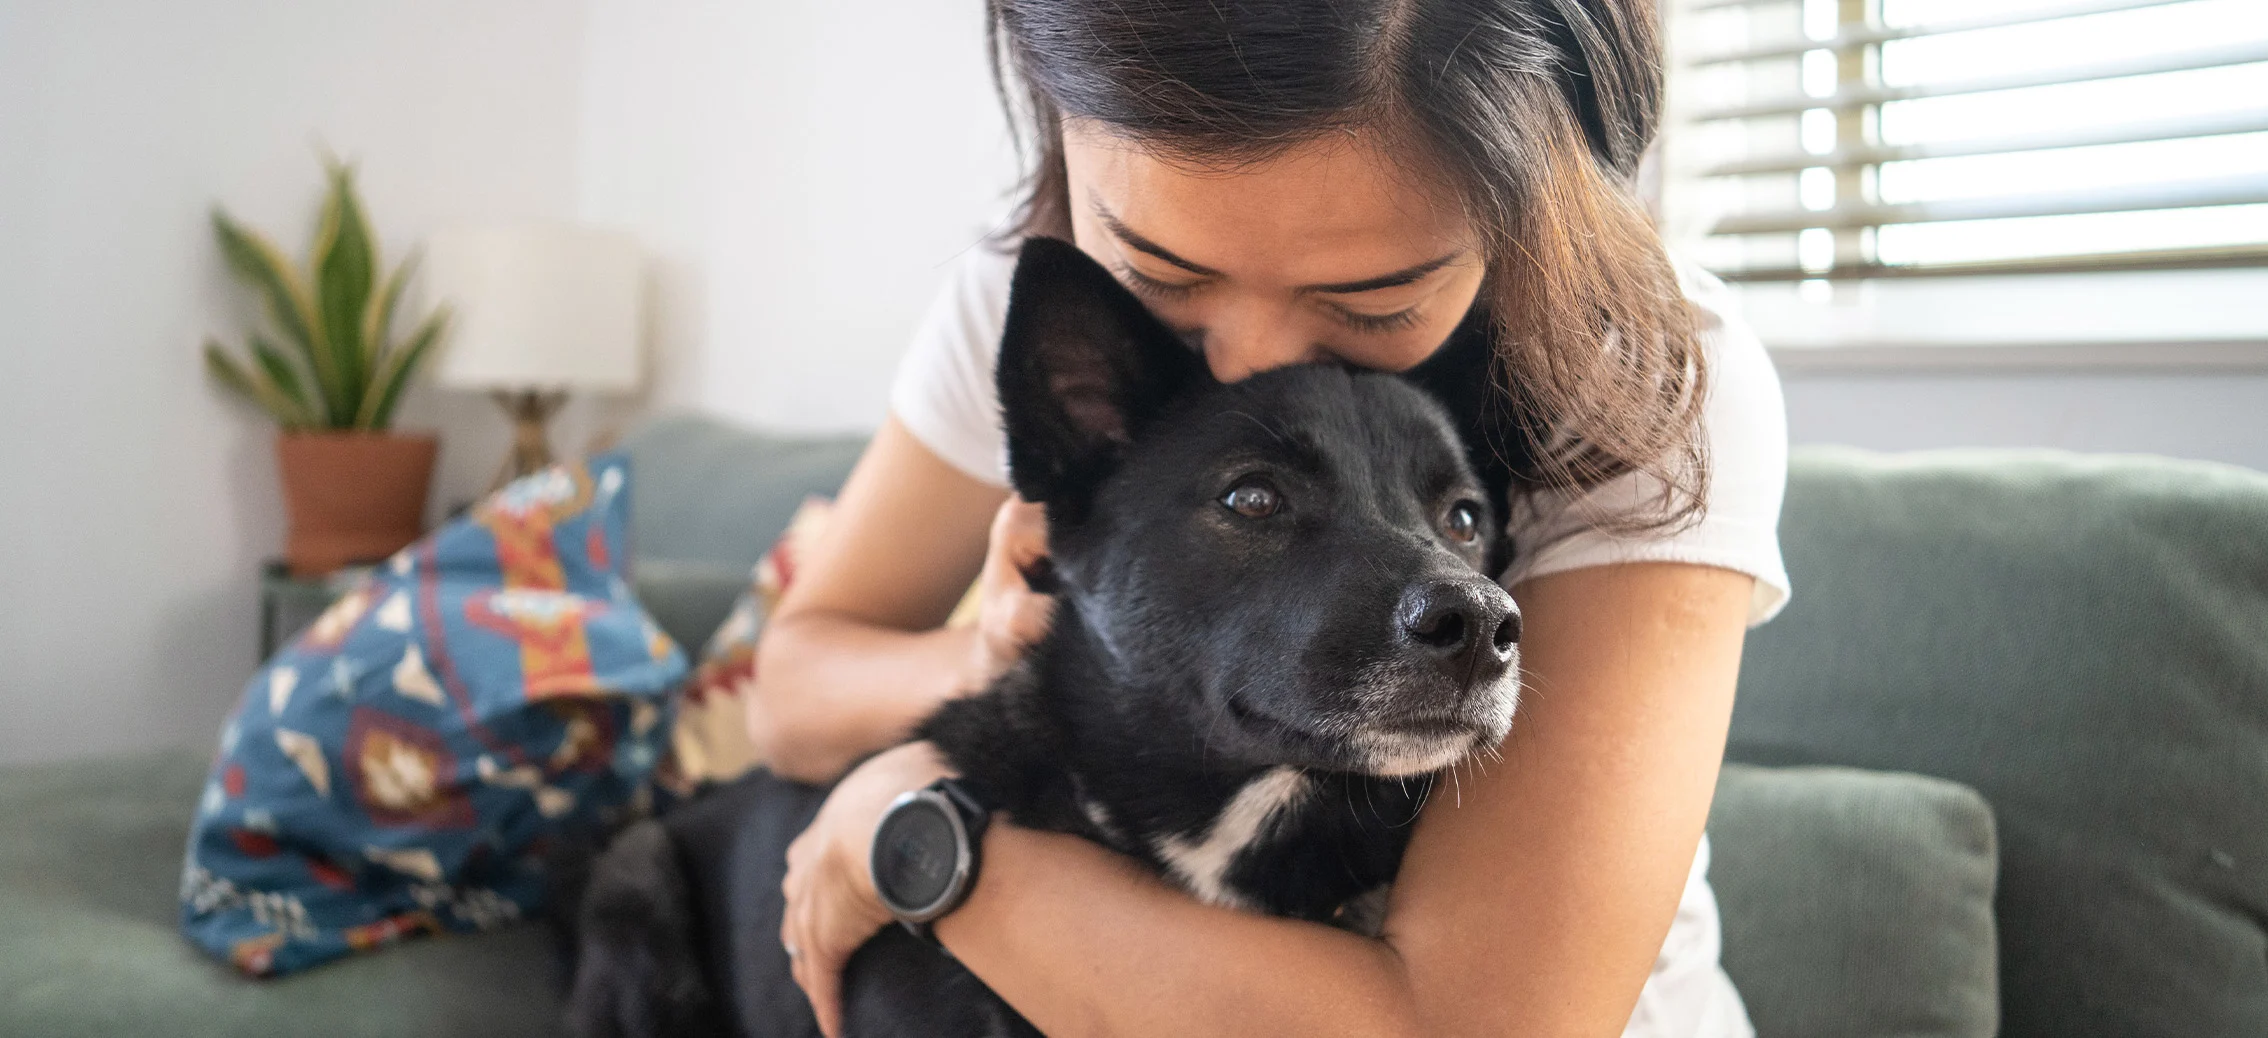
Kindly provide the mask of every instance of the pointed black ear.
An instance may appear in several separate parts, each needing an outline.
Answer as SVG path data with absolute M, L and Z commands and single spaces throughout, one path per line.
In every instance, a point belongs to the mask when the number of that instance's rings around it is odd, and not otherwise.
M 1024 243 L 1014 275 L 996 377 L 1007 436 L 1011 479 L 1019 496 L 1050 505 L 1051 514 L 1078 514 L 1143 425 L 1179 391 L 1210 376 L 1201 356 L 1158 320 L 1104 268 L 1068 242 L 1033 237 Z

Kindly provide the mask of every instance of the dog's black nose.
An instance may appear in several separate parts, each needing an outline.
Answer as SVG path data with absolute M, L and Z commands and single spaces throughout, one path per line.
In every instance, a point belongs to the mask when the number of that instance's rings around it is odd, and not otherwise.
M 1510 662 L 1521 632 L 1521 617 L 1509 595 L 1492 582 L 1477 579 L 1435 581 L 1411 587 L 1404 595 L 1397 613 L 1403 636 L 1414 649 L 1436 657 L 1462 675 L 1485 676 L 1477 667 L 1500 669 Z

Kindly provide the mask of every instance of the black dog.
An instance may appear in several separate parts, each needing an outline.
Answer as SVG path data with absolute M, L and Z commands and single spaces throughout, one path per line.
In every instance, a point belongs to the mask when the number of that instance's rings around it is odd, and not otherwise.
M 1412 379 L 1309 365 L 1216 384 L 1202 359 L 1089 258 L 1062 242 L 1032 240 L 1018 263 L 997 374 L 1016 491 L 1048 508 L 1054 626 L 1024 663 L 983 693 L 949 703 L 919 729 L 959 771 L 994 792 L 1015 824 L 1081 835 L 1141 861 L 1208 902 L 1362 929 L 1374 919 L 1435 773 L 1505 737 L 1516 706 L 1518 611 L 1483 569 L 1498 562 L 1504 465 L 1489 451 L 1468 459 L 1446 402 L 1471 420 L 1487 375 L 1485 338 L 1463 333 Z M 779 942 L 784 848 L 812 816 L 825 792 L 757 774 L 624 834 L 597 864 L 580 916 L 581 961 L 569 1013 L 577 1034 L 816 1034 Z M 953 959 L 895 926 L 865 944 L 845 969 L 845 1022 L 849 1035 L 969 1036 L 1038 1033 Z

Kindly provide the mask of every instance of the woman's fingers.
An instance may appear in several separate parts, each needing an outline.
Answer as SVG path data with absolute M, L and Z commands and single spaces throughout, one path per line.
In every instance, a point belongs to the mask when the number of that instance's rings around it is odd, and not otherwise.
M 843 907 L 848 899 L 847 892 L 837 891 L 815 903 L 811 922 L 818 947 L 808 953 L 810 981 L 807 986 L 823 1032 L 832 1038 L 840 1034 L 842 1014 L 840 990 L 842 972 L 852 952 L 875 932 L 875 926 L 844 918 Z
M 816 899 L 808 895 L 814 870 L 810 859 L 816 840 L 812 831 L 808 830 L 791 843 L 787 853 L 788 871 L 782 882 L 782 893 L 785 901 L 780 939 L 788 957 L 792 977 L 811 1001 L 816 1016 L 825 1021 L 832 1012 L 831 1007 L 822 1005 L 816 990 L 816 979 L 809 967 L 815 932 L 809 921 Z
M 841 974 L 850 956 L 888 920 L 886 916 L 860 910 L 870 898 L 863 896 L 840 863 L 803 869 L 798 889 L 790 895 L 790 912 L 783 930 L 783 941 L 790 950 L 791 974 L 805 993 L 823 1032 L 831 1037 L 841 1033 Z
M 841 971 L 854 951 L 892 919 L 872 887 L 867 865 L 874 829 L 889 803 L 902 793 L 925 785 L 949 772 L 933 746 L 917 741 L 880 753 L 856 768 L 832 791 L 809 827 L 792 842 L 786 852 L 787 871 L 780 887 L 785 901 L 780 938 L 789 953 L 791 973 L 808 998 L 823 1029 L 830 1037 L 839 1034 L 841 1018 Z
M 996 512 L 980 582 L 983 607 L 979 617 L 973 675 L 964 684 L 970 692 L 984 687 L 1019 660 L 1028 647 L 1044 636 L 1052 619 L 1054 596 L 1035 591 L 1025 575 L 1045 571 L 1048 554 L 1044 507 L 1012 497 Z
M 792 977 L 805 993 L 823 1032 L 831 1037 L 840 1033 L 840 972 L 850 952 L 840 947 L 847 940 L 841 926 L 829 926 L 830 904 L 842 896 L 841 892 L 827 889 L 827 869 L 813 858 L 821 851 L 809 831 L 790 846 L 790 869 L 782 887 L 788 909 L 784 914 L 781 939 L 789 958 Z M 848 937 L 852 949 L 871 932 L 871 928 L 864 934 Z
M 1045 506 L 1011 496 L 996 513 L 990 536 L 990 554 L 999 558 L 1019 574 L 1031 567 L 1048 553 Z

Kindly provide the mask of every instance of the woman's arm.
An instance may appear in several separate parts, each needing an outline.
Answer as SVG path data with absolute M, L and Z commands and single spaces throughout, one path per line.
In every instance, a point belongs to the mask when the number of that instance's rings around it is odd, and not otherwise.
M 829 782 L 861 757 L 905 739 L 915 725 L 947 698 L 979 687 L 1044 626 L 1046 598 L 1031 595 L 1014 573 L 1012 559 L 1001 559 L 983 574 L 989 592 L 986 617 L 977 629 L 938 628 L 986 563 L 987 525 L 1036 520 L 1000 509 L 1007 492 L 972 478 L 940 459 L 892 418 L 883 425 L 842 488 L 827 531 L 774 613 L 757 648 L 755 688 L 747 701 L 750 738 L 773 772 L 807 782 Z
M 1396 886 L 1383 940 L 1366 940 L 1313 924 L 1266 918 L 1200 904 L 1102 849 L 1074 838 L 996 825 L 986 838 L 984 872 L 968 901 L 939 924 L 937 933 L 957 957 L 1043 1030 L 1052 1035 L 1449 1034 L 1614 1035 L 1622 1030 L 1669 927 L 1705 822 L 1728 726 L 1752 580 L 1735 572 L 1682 564 L 1629 564 L 1541 577 L 1514 589 L 1526 615 L 1525 696 L 1502 762 L 1462 768 L 1441 786 L 1419 823 Z

